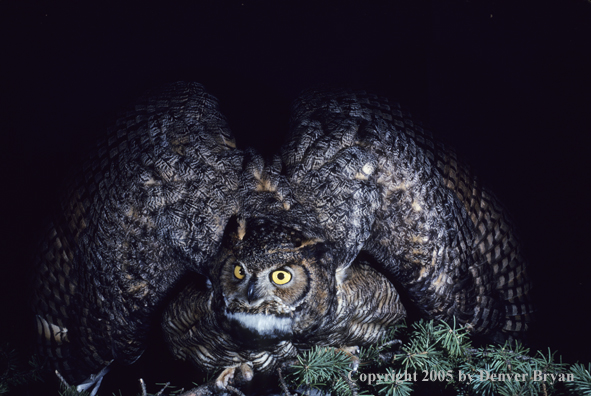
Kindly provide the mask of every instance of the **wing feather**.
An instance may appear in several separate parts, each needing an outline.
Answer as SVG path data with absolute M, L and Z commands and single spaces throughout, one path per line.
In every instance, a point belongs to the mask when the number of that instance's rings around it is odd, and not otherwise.
M 497 334 L 500 330 L 506 335 L 526 330 L 532 310 L 528 295 L 530 283 L 515 232 L 506 212 L 490 192 L 482 187 L 470 168 L 460 163 L 453 150 L 437 142 L 396 103 L 366 92 L 350 90 L 315 90 L 304 93 L 294 104 L 290 137 L 284 147 L 282 158 L 296 199 L 321 221 L 327 239 L 336 242 L 343 251 L 341 265 L 347 265 L 362 251 L 369 253 L 382 269 L 401 285 L 426 316 L 448 320 L 454 316 L 477 333 Z
M 134 362 L 143 353 L 146 334 L 155 319 L 154 313 L 186 271 L 208 272 L 207 262 L 217 251 L 227 220 L 238 211 L 239 176 L 242 169 L 243 153 L 237 149 L 225 119 L 219 111 L 217 101 L 198 84 L 176 83 L 149 94 L 116 123 L 108 138 L 100 144 L 94 158 L 87 163 L 63 202 L 62 210 L 55 218 L 39 255 L 39 270 L 36 278 L 34 306 L 38 317 L 42 352 L 55 360 L 57 367 L 68 380 L 79 383 L 108 365 L 114 359 L 124 363 Z M 51 335 L 48 329 L 60 329 L 68 337 Z

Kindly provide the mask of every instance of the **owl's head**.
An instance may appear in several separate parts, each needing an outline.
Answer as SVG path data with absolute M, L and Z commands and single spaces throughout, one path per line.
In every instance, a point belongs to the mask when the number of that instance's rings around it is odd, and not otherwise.
M 234 229 L 227 233 L 222 254 L 212 279 L 219 311 L 225 315 L 229 328 L 243 332 L 248 336 L 254 335 L 272 338 L 285 338 L 299 332 L 311 329 L 319 324 L 317 319 L 325 316 L 333 304 L 335 281 L 331 252 L 327 244 L 317 239 L 307 237 L 300 231 L 264 219 L 251 219 L 247 221 L 236 221 Z

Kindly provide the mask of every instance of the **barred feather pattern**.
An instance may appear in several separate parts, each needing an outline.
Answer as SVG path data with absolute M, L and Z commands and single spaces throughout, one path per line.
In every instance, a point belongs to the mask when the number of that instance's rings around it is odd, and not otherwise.
M 238 187 L 243 155 L 235 146 L 224 118 L 219 112 L 216 99 L 206 93 L 200 85 L 179 83 L 149 95 L 118 121 L 108 138 L 99 145 L 95 156 L 87 163 L 71 186 L 40 250 L 34 286 L 34 304 L 42 353 L 52 359 L 56 367 L 69 382 L 79 383 L 106 367 L 114 358 L 123 363 L 132 363 L 142 354 L 148 329 L 160 321 L 153 314 L 179 279 L 188 271 L 202 271 L 208 259 L 216 253 L 228 218 L 238 210 L 238 201 L 235 192 Z
M 284 362 L 295 358 L 297 354 L 318 345 L 336 347 L 370 345 L 381 340 L 389 327 L 405 317 L 405 310 L 393 285 L 365 262 L 359 260 L 348 268 L 345 282 L 338 282 L 333 294 L 329 292 L 322 300 L 313 290 L 305 297 L 310 299 L 303 305 L 303 312 L 297 309 L 289 315 L 278 315 L 271 304 L 266 310 L 254 309 L 258 315 L 264 315 L 266 319 L 256 318 L 258 324 L 264 320 L 276 321 L 283 317 L 290 322 L 290 332 L 285 336 L 258 336 L 250 331 L 241 336 L 242 326 L 229 322 L 226 308 L 216 303 L 216 294 L 212 288 L 203 289 L 194 284 L 187 286 L 171 303 L 165 313 L 162 324 L 166 339 L 176 357 L 189 361 L 207 371 L 214 371 L 222 367 L 231 367 L 248 362 L 256 372 L 271 372 Z M 253 314 L 246 303 L 240 312 Z M 312 321 L 305 317 L 311 312 L 322 314 L 314 316 Z M 330 288 L 327 282 L 321 285 Z
M 361 211 L 363 218 L 374 220 L 370 227 L 357 231 L 349 244 L 362 242 L 362 249 L 373 256 L 385 273 L 391 274 L 409 293 L 412 299 L 428 316 L 448 320 L 454 315 L 475 332 L 503 338 L 511 338 L 526 330 L 533 311 L 529 298 L 530 282 L 514 229 L 503 208 L 489 191 L 482 187 L 470 168 L 459 162 L 453 150 L 437 142 L 397 104 L 378 96 L 357 91 L 307 91 L 296 103 L 293 111 L 292 136 L 282 154 L 299 199 L 309 200 L 317 186 L 306 182 L 302 176 L 311 171 L 321 172 L 342 158 L 341 165 L 356 163 L 359 171 L 356 176 L 372 186 L 378 196 L 366 194 L 369 205 L 377 205 L 378 209 L 369 213 Z M 330 224 L 327 228 L 339 236 L 345 231 Z M 316 202 L 309 205 L 323 210 Z
M 406 316 L 409 307 L 401 303 L 401 294 L 426 317 L 452 321 L 454 317 L 473 332 L 498 340 L 520 336 L 527 329 L 533 310 L 529 300 L 530 282 L 514 229 L 501 205 L 449 148 L 437 142 L 396 103 L 368 93 L 351 90 L 317 90 L 304 92 L 293 105 L 290 133 L 279 155 L 266 160 L 251 149 L 237 149 L 216 101 L 198 84 L 176 83 L 149 95 L 119 122 L 74 183 L 41 248 L 35 286 L 35 306 L 41 350 L 72 383 L 79 383 L 108 366 L 112 360 L 131 364 L 144 352 L 147 331 L 159 322 L 174 355 L 210 371 L 225 368 L 220 378 L 228 378 L 238 366 L 266 372 L 314 345 L 349 347 L 374 343 L 384 336 L 387 328 Z M 175 287 L 190 271 L 204 276 L 204 284 L 191 283 L 181 290 Z M 164 318 L 155 313 L 164 306 Z

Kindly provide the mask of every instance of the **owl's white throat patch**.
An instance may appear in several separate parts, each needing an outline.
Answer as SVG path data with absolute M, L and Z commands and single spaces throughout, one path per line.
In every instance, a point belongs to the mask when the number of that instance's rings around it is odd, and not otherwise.
M 277 317 L 273 315 L 240 313 L 226 313 L 228 319 L 237 321 L 243 326 L 262 335 L 279 334 L 288 334 L 292 332 L 292 319 L 285 317 Z

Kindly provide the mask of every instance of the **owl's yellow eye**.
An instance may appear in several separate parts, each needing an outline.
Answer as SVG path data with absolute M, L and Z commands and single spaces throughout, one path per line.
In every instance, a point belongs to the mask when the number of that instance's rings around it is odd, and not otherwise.
M 236 265 L 234 269 L 234 275 L 236 278 L 241 280 L 245 278 L 245 273 L 243 267 L 240 265 Z
M 283 270 L 276 270 L 278 271 L 274 271 L 271 275 L 271 278 L 273 282 L 279 285 L 283 285 L 289 282 L 290 281 L 292 276 L 290 272 Z

